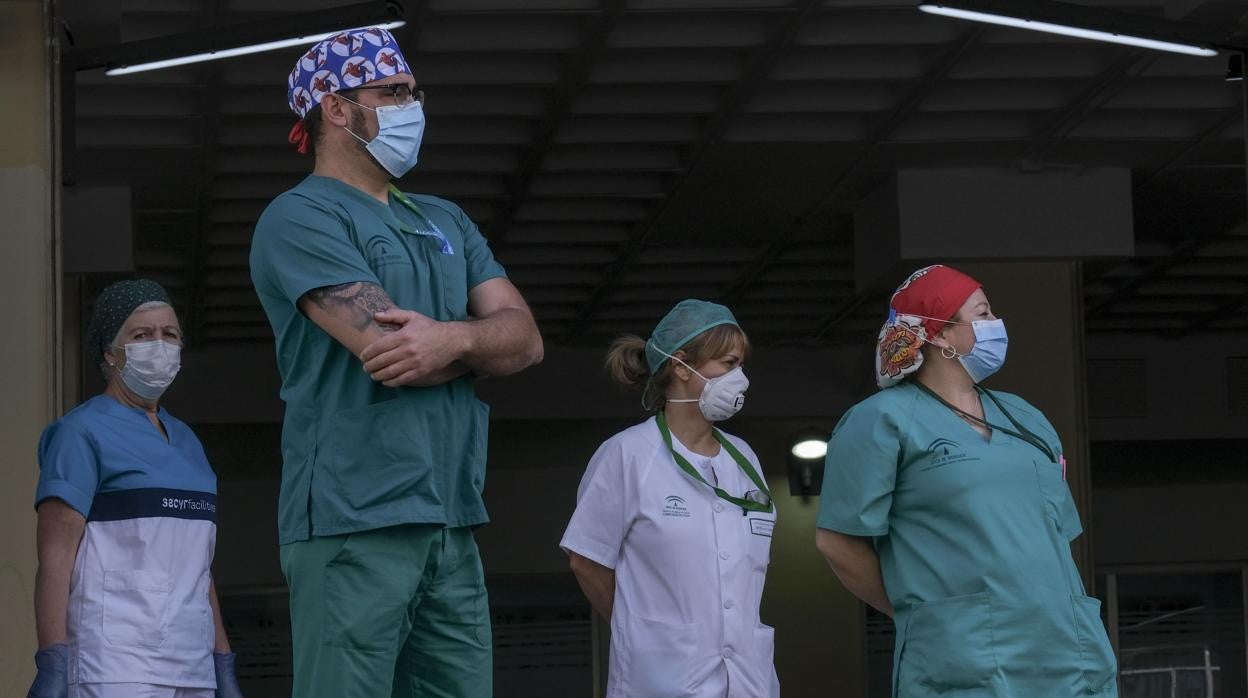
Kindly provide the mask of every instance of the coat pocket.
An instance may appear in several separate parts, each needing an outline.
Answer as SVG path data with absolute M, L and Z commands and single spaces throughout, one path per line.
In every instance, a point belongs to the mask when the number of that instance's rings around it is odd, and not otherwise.
M 765 690 L 764 698 L 778 698 L 780 694 L 778 675 L 774 667 L 775 641 L 775 629 L 770 626 L 759 624 L 755 632 L 755 636 L 757 656 L 757 662 Z
M 904 638 L 904 650 L 899 659 L 897 683 L 899 696 L 922 695 L 988 687 L 998 669 L 993 646 L 993 631 L 989 594 L 982 593 L 946 598 L 918 605 L 911 610 Z
M 165 644 L 167 624 L 166 614 L 172 589 L 172 580 L 166 573 L 155 570 L 105 570 L 103 582 L 104 591 L 102 624 L 104 637 L 110 644 L 118 646 L 160 647 Z
M 1080 595 L 1072 595 L 1073 610 L 1080 655 L 1080 673 L 1088 691 L 1096 693 L 1115 680 L 1117 672 L 1117 664 L 1104 627 L 1100 617 L 1101 602 L 1096 598 Z
M 627 628 L 621 628 L 626 635 L 627 659 L 623 662 L 626 675 L 624 695 L 634 698 L 684 698 L 694 695 L 692 680 L 699 626 L 691 624 L 678 624 L 633 616 L 626 619 Z

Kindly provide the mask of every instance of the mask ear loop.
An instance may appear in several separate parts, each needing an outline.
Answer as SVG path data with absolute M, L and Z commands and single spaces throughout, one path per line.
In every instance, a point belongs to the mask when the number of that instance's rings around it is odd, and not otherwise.
M 705 382 L 709 382 L 710 379 L 708 379 L 687 363 L 681 359 L 660 349 L 656 344 L 654 349 L 666 357 L 679 363 L 703 380 Z
M 655 344 L 654 349 L 664 356 L 679 363 L 704 381 L 704 386 L 710 383 L 710 380 L 706 378 L 695 369 L 684 361 L 677 357 L 664 351 Z M 665 398 L 665 402 L 676 403 L 693 403 L 700 402 L 700 398 L 692 399 L 677 399 Z M 645 400 L 651 386 L 650 380 L 648 378 L 645 390 L 643 392 L 643 406 L 647 411 L 651 411 L 656 408 L 647 407 Z
M 955 358 L 959 355 L 957 351 L 950 346 L 941 348 L 941 356 L 947 359 L 951 359 Z

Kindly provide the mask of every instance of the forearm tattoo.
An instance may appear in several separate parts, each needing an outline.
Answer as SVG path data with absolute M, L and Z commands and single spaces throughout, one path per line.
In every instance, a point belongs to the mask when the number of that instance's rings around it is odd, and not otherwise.
M 353 282 L 339 285 L 318 288 L 307 292 L 306 297 L 322 310 L 348 323 L 358 331 L 365 331 L 372 325 L 384 333 L 397 329 L 392 325 L 377 322 L 373 315 L 395 307 L 387 293 L 379 286 L 366 282 Z

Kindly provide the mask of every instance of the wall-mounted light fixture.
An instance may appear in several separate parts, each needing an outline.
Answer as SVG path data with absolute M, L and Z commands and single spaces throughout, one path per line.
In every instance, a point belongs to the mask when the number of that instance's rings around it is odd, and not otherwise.
M 1229 56 L 1228 65 L 1228 69 L 1224 79 L 1228 82 L 1244 81 L 1245 77 L 1245 58 L 1244 54 L 1233 54 Z
M 790 495 L 807 497 L 818 493 L 822 484 L 824 461 L 826 453 L 828 436 L 827 432 L 812 428 L 797 432 L 789 440 L 789 451 L 787 459 L 790 490 Z
M 1220 49 L 1243 51 L 1245 46 L 1217 28 L 1206 25 L 1048 0 L 948 0 L 937 2 L 924 0 L 918 3 L 918 9 L 930 14 L 1056 34 L 1097 41 L 1135 46 L 1150 49 L 1206 57 L 1217 55 Z

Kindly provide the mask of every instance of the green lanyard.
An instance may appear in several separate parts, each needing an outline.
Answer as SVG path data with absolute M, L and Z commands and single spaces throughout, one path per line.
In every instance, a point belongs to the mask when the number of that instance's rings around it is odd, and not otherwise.
M 752 465 L 717 429 L 712 428 L 713 436 L 731 456 L 741 469 L 759 489 L 754 492 L 746 493 L 746 498 L 735 497 L 722 489 L 711 484 L 681 455 L 673 447 L 671 434 L 663 411 L 656 413 L 656 422 L 665 442 L 678 466 L 689 476 L 711 488 L 719 498 L 741 507 L 743 516 L 747 515 L 749 511 L 764 512 L 773 512 L 773 505 L 769 491 L 764 482 Z
M 444 235 L 433 221 L 413 202 L 392 183 L 388 187 L 391 194 L 399 201 L 423 220 L 430 228 L 431 232 L 425 232 L 416 230 L 412 231 L 416 234 L 436 239 L 439 243 L 440 252 L 445 255 L 454 255 L 454 250 L 448 238 Z

